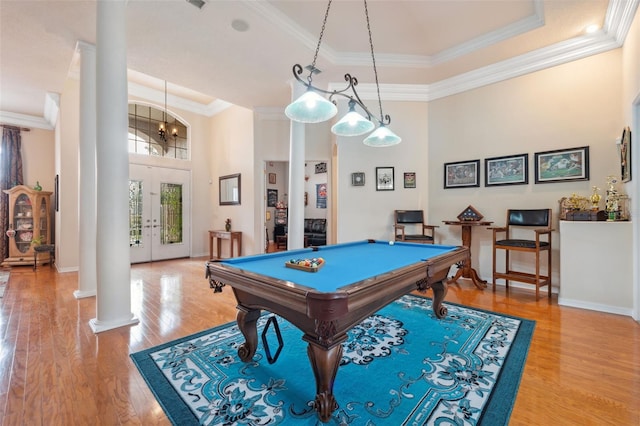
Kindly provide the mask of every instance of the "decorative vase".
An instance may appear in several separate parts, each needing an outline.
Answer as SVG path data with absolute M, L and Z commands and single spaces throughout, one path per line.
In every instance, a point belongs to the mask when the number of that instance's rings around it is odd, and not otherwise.
M 225 225 L 225 229 L 228 233 L 231 229 L 231 224 L 227 223 Z
M 39 181 L 37 181 L 35 187 L 34 185 L 34 190 L 39 191 L 43 190 L 42 189 L 41 184 L 40 186 Z

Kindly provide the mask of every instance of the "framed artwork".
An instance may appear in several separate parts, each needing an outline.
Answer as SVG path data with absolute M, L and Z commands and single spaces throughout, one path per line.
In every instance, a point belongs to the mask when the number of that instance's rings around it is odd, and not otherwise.
M 275 189 L 267 189 L 267 207 L 276 207 L 278 199 L 278 191 Z
M 363 172 L 355 172 L 351 174 L 351 182 L 352 186 L 364 186 L 365 182 L 365 173 Z
M 621 178 L 622 182 L 627 182 L 631 181 L 632 177 L 631 158 L 631 131 L 629 127 L 626 127 L 623 131 L 620 146 L 620 154 L 621 174 Z
M 54 180 L 54 199 L 55 211 L 58 212 L 59 210 L 59 176 L 60 175 L 56 174 Z
M 589 146 L 575 148 L 565 149 L 535 153 L 535 183 L 546 183 L 589 180 Z
M 513 185 L 522 184 L 528 184 L 528 154 L 518 154 L 509 156 L 497 157 L 485 159 L 485 186 Z
M 414 172 L 405 172 L 404 175 L 404 188 L 416 188 L 416 173 Z
M 276 173 L 269 173 L 268 176 L 268 180 L 269 184 L 276 184 Z
M 324 162 L 320 163 L 317 163 L 315 166 L 315 173 L 317 174 L 326 173 L 327 171 L 327 164 Z
M 394 190 L 394 167 L 376 167 L 376 191 L 383 191 Z
M 480 160 L 474 160 L 457 162 L 445 163 L 444 166 L 444 188 L 447 189 L 453 188 L 476 187 L 480 186 L 479 176 Z

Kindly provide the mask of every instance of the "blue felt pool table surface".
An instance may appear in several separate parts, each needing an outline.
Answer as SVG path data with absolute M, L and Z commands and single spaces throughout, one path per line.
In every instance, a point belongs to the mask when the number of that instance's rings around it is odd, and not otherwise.
M 387 241 L 375 241 L 366 240 L 362 241 L 317 247 L 317 252 L 310 248 L 234 258 L 219 262 L 225 265 L 311 288 L 318 292 L 334 292 L 343 287 L 386 273 L 430 259 L 455 250 L 457 246 L 436 245 L 396 242 L 392 245 Z M 303 271 L 286 267 L 285 263 L 292 259 L 309 259 L 321 257 L 325 260 L 324 265 L 316 272 Z

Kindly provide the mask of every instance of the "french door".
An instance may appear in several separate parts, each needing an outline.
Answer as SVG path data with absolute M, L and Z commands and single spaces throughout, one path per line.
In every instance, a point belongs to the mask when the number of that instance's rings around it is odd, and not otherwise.
M 131 263 L 137 263 L 190 256 L 190 171 L 130 164 L 129 191 L 130 257 Z

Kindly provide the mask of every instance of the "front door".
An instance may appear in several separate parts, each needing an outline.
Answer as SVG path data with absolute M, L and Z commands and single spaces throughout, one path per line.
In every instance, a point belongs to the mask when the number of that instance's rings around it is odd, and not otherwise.
M 130 254 L 132 263 L 136 263 L 167 259 L 186 257 L 190 256 L 190 171 L 130 164 L 129 192 Z

